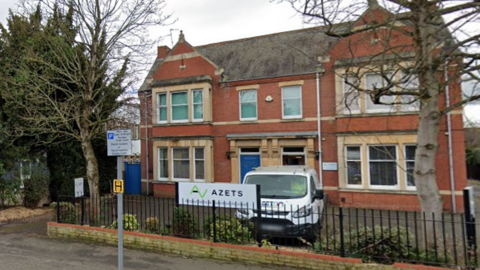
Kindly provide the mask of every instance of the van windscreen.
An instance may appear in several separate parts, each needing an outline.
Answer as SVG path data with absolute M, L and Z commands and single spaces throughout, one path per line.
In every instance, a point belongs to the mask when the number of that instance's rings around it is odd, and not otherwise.
M 261 191 L 261 198 L 300 198 L 306 196 L 307 192 L 307 179 L 305 176 L 297 175 L 248 175 L 245 181 L 245 184 L 259 184 Z

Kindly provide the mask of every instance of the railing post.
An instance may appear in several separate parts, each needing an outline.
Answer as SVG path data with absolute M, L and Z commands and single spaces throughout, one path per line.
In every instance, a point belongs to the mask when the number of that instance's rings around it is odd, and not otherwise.
M 343 215 L 343 208 L 341 207 L 339 207 L 339 218 L 340 236 L 340 257 L 345 257 L 345 249 L 344 236 L 344 232 Z
M 57 223 L 60 223 L 60 210 L 59 199 L 60 195 L 57 195 L 57 210 L 56 208 L 57 212 Z
M 81 198 L 81 223 L 82 227 L 84 225 L 85 213 L 85 198 L 83 195 Z M 100 208 L 99 211 L 101 211 Z
M 212 203 L 212 210 L 213 214 L 212 212 L 213 226 L 213 241 L 214 243 L 217 242 L 217 238 L 216 223 L 216 207 L 215 200 L 213 200 Z

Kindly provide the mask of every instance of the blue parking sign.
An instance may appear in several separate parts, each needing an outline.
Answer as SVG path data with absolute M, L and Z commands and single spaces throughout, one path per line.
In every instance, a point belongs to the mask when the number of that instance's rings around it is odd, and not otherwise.
M 114 138 L 114 133 L 108 133 L 108 138 L 109 140 L 113 140 Z

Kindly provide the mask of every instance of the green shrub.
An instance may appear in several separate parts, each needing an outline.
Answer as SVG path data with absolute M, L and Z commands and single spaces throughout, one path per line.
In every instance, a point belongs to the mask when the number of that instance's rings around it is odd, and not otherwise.
M 0 205 L 16 205 L 19 203 L 18 200 L 20 198 L 18 195 L 20 190 L 21 184 L 21 183 L 20 179 L 11 177 L 13 178 L 0 178 Z M 3 173 L 0 175 L 0 176 L 4 174 Z M 1 174 L 1 170 L 0 168 L 0 172 Z
M 195 238 L 198 234 L 197 223 L 192 213 L 185 208 L 176 207 L 173 212 L 173 216 L 171 221 L 172 225 L 172 233 L 176 236 L 188 238 Z
M 58 212 L 57 211 L 57 204 L 58 203 L 54 202 L 50 204 L 51 208 L 55 209 L 53 219 L 55 221 L 59 220 L 59 223 L 62 223 L 77 224 L 79 220 L 79 216 L 78 212 L 76 208 L 72 203 L 68 202 L 59 202 L 60 208 Z M 57 216 L 57 212 L 59 215 L 60 216 Z
M 392 228 L 376 226 L 374 228 L 368 227 L 363 227 L 344 234 L 344 244 L 345 252 L 351 256 L 356 256 L 360 257 L 366 262 L 374 262 L 390 264 L 396 259 L 401 259 L 414 258 L 414 249 L 408 246 L 412 243 L 413 235 L 404 228 Z M 332 252 L 339 253 L 341 248 L 340 241 L 340 235 L 337 235 L 315 242 L 314 246 L 314 250 L 321 253 L 326 252 Z M 327 240 L 329 245 L 327 247 Z
M 145 224 L 145 230 L 150 233 L 160 234 L 160 226 L 159 219 L 156 217 L 149 217 L 151 218 L 147 218 Z
M 123 229 L 126 231 L 133 231 L 138 229 L 139 225 L 137 220 L 136 215 L 130 214 L 127 214 L 123 215 Z M 118 220 L 116 220 L 112 223 L 111 227 L 115 229 L 118 229 Z
M 213 218 L 211 217 L 205 220 L 204 225 L 205 234 L 212 239 L 214 238 L 214 225 L 216 230 L 216 240 L 220 242 L 237 244 L 241 243 L 250 242 L 252 238 L 251 234 L 253 226 L 251 223 L 246 220 L 237 219 L 233 216 L 227 215 L 217 216 L 215 224 L 213 222 Z
M 39 204 L 42 199 L 45 198 L 48 191 L 49 181 L 49 175 L 48 170 L 44 167 L 42 163 L 29 163 L 28 167 L 25 168 L 29 168 L 31 173 L 28 178 L 24 180 L 24 184 L 23 201 L 24 206 L 28 208 L 36 208 Z

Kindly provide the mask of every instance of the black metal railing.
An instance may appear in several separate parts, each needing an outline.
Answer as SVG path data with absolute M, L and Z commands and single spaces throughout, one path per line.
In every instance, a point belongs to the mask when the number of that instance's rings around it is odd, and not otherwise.
M 303 249 L 308 251 L 341 256 L 360 258 L 367 262 L 374 262 L 390 264 L 394 262 L 404 262 L 453 267 L 472 268 L 478 267 L 478 239 L 473 228 L 479 225 L 466 219 L 463 214 L 443 214 L 439 217 L 431 216 L 416 212 L 331 207 L 312 209 L 282 204 L 272 208 L 252 209 L 247 206 L 238 206 L 229 202 L 205 205 L 198 201 L 182 202 L 178 205 L 175 199 L 130 195 L 125 195 L 123 204 L 124 228 L 148 233 L 198 239 L 244 245 L 270 245 L 280 249 L 285 248 Z M 117 227 L 116 221 L 117 201 L 116 196 L 109 195 L 98 198 L 73 198 L 69 196 L 58 196 L 56 211 L 57 222 L 113 228 Z

